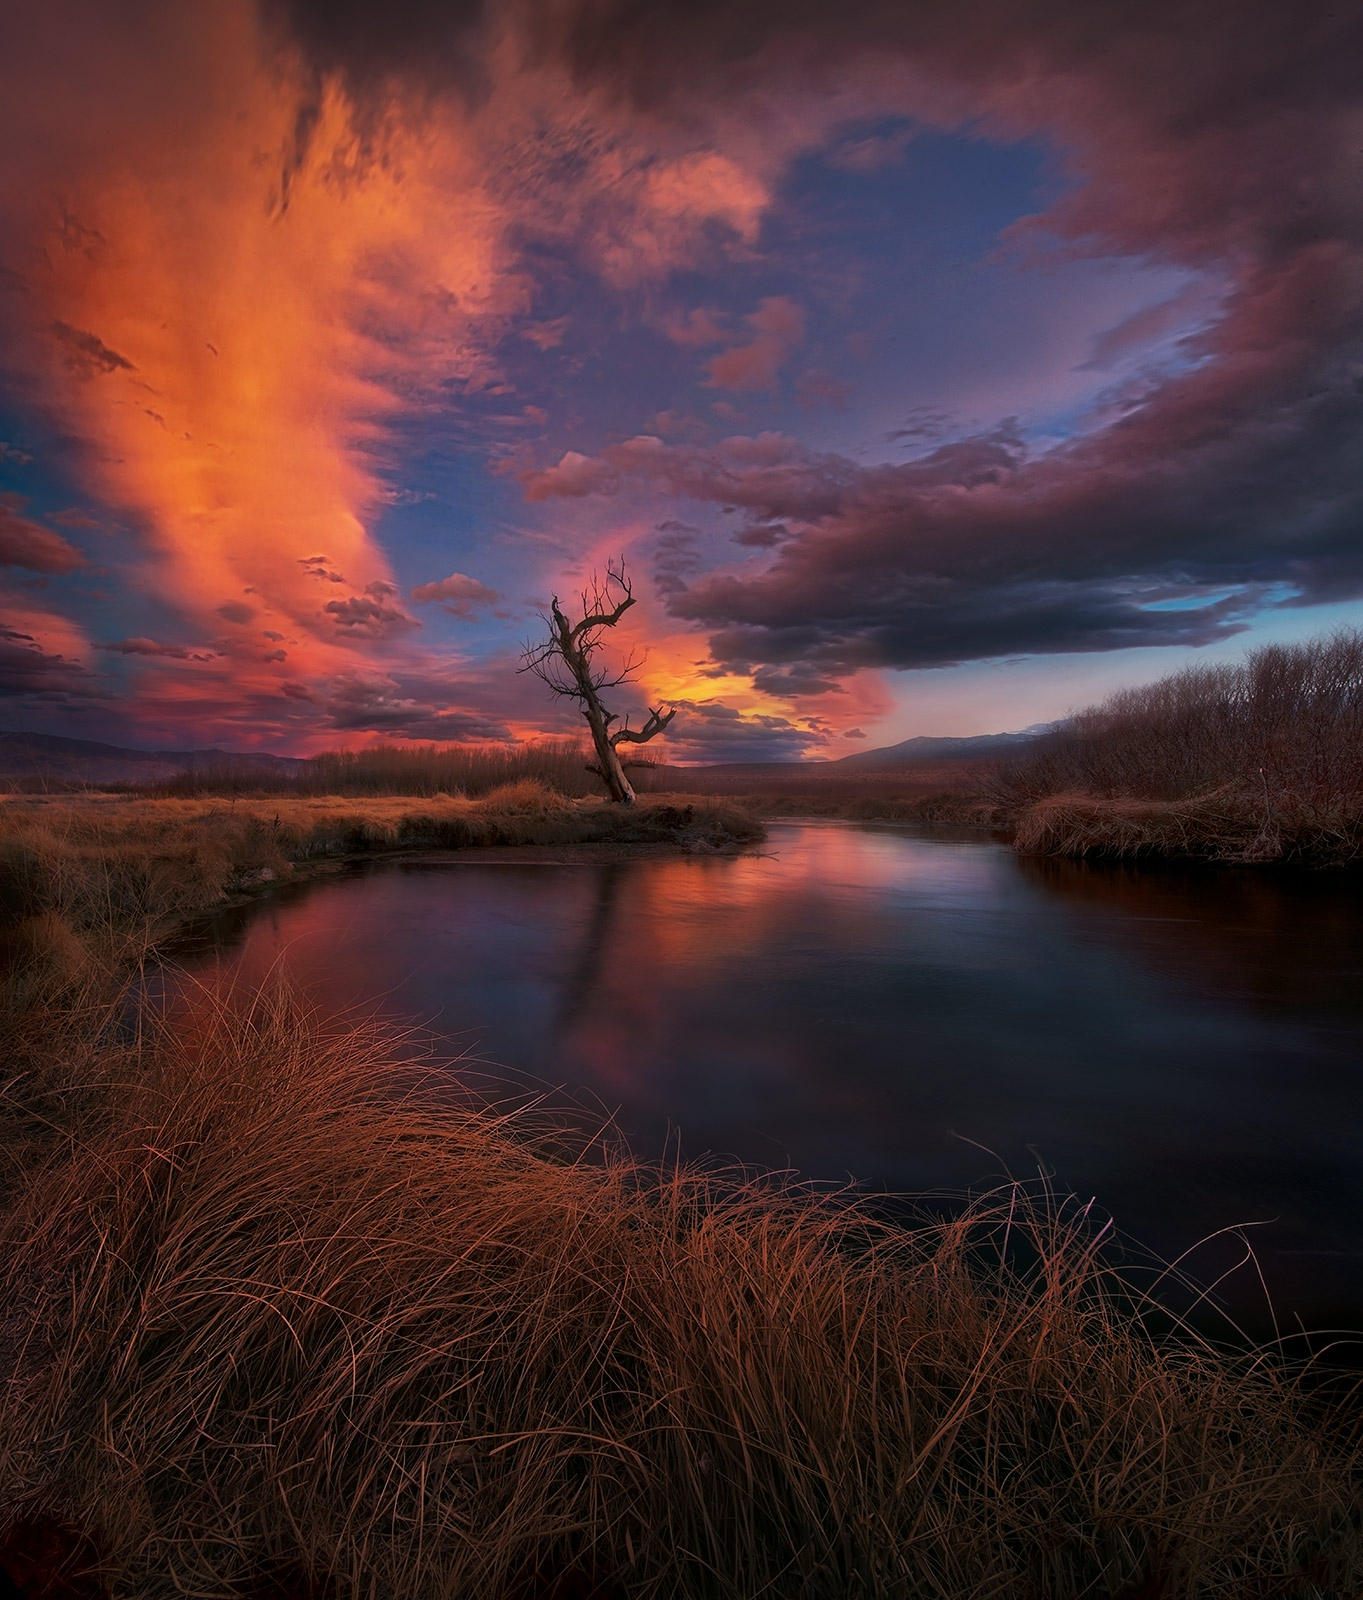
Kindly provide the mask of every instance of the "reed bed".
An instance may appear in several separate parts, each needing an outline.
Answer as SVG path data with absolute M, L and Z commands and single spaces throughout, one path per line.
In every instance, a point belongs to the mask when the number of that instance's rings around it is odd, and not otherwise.
M 1015 825 L 1020 850 L 1077 856 L 1170 856 L 1244 862 L 1295 861 L 1326 866 L 1363 862 L 1363 631 L 1342 630 L 1313 642 L 1259 648 L 1238 665 L 1194 666 L 1143 687 L 1126 690 L 1079 714 L 1001 771 L 993 795 Z
M 549 1596 L 942 1600 L 1355 1595 L 1363 1581 L 1357 1441 L 1327 1429 L 1278 1362 L 1152 1333 L 1086 1213 L 1006 1192 L 910 1228 L 879 1223 L 854 1203 L 764 1182 L 608 1161 L 578 1164 L 541 1126 L 458 1101 L 447 1079 L 374 1030 L 326 1029 L 286 995 L 199 1007 L 193 1028 L 145 1016 L 136 1032 L 110 1027 L 92 1052 L 90 1017 L 62 1049 L 23 1050 L 0 1107 L 12 1121 L 45 1106 L 0 1222 L 0 1520 L 64 1526 L 97 1554 L 100 1581 L 114 1597 L 290 1595 L 517 1600 Z
M 839 786 L 830 784 L 807 790 L 761 790 L 740 792 L 733 797 L 746 813 L 765 819 L 820 819 L 862 821 L 878 820 L 988 828 L 997 825 L 998 806 L 966 782 L 958 789 L 934 787 L 916 791 L 912 785 L 887 783 Z

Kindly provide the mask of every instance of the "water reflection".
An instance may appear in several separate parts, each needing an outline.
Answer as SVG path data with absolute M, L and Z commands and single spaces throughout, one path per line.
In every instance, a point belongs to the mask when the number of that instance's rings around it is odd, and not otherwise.
M 279 962 L 327 1008 L 366 1000 L 423 1023 L 515 1084 L 538 1079 L 611 1111 L 638 1150 L 655 1153 L 678 1127 L 685 1149 L 908 1189 L 978 1185 L 1005 1166 L 1025 1174 L 1044 1158 L 1063 1184 L 1098 1198 L 1130 1230 L 1169 1254 L 1230 1223 L 1255 1223 L 1267 1270 L 1283 1303 L 1315 1320 L 1363 1303 L 1363 922 L 1351 879 L 1111 871 L 1022 862 L 988 841 L 915 838 L 901 829 L 824 824 L 779 826 L 764 857 L 632 861 L 576 867 L 528 864 L 385 865 L 219 922 L 220 945 L 198 967 L 254 981 Z
M 1034 859 L 1019 863 L 1024 876 L 1077 913 L 1089 937 L 1102 938 L 1106 929 L 1171 982 L 1182 983 L 1190 978 L 1201 991 L 1272 1011 L 1296 1011 L 1321 1021 L 1334 1017 L 1348 1024 L 1363 1016 L 1363 874 L 1343 878 L 1323 872 L 1249 872 L 1235 868 L 1145 867 Z

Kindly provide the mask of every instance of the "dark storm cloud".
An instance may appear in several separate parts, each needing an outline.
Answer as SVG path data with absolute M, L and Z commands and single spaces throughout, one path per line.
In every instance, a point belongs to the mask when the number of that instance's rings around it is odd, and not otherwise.
M 336 675 L 329 684 L 325 702 L 329 724 L 338 731 L 372 731 L 417 740 L 468 742 L 507 742 L 513 737 L 508 727 L 494 715 L 452 704 L 448 687 L 420 674 L 351 672 Z
M 58 654 L 46 652 L 33 636 L 0 623 L 0 697 L 29 697 L 41 702 L 58 702 L 89 697 L 93 686 L 90 674 L 80 665 Z
M 823 0 L 580 0 L 538 8 L 533 25 L 541 54 L 564 58 L 581 82 L 607 87 L 650 109 L 677 108 L 785 74 L 820 84 L 841 64 L 874 55 L 899 54 L 946 82 L 1020 85 L 1044 75 L 1085 73 L 1144 101 L 1150 120 L 1194 134 L 1212 120 L 1225 124 L 1261 115 L 1264 95 L 1304 107 L 1354 91 L 1363 20 L 1354 10 L 1322 0 L 1287 8 L 1272 0 L 972 0 L 957 4 L 870 0 L 836 8 Z
M 928 115 L 948 127 L 972 118 L 995 138 L 1045 137 L 1063 152 L 1073 183 L 1044 217 L 1013 228 L 1019 247 L 1175 264 L 1217 286 L 1218 310 L 1198 316 L 1193 300 L 1149 309 L 1097 342 L 1089 366 L 1100 369 L 1144 341 L 1195 322 L 1167 367 L 1109 395 L 1075 441 L 1029 459 L 1012 429 L 944 446 L 910 466 L 868 466 L 769 435 L 699 448 L 639 438 L 526 475 L 528 498 L 615 492 L 632 478 L 749 514 L 739 542 L 772 549 L 735 570 L 668 584 L 668 609 L 711 630 L 715 659 L 785 694 L 807 693 L 862 666 L 922 667 L 1003 655 L 1205 643 L 1226 636 L 1266 602 L 1305 604 L 1363 596 L 1363 139 L 1363 11 L 1323 2 L 1285 9 L 1274 1 L 1063 5 L 1037 0 L 946 6 L 867 3 L 848 10 L 813 0 L 582 0 L 543 15 L 542 47 L 562 52 L 579 78 L 661 114 L 734 101 L 748 85 L 816 87 L 871 57 L 899 57 Z
M 475 88 L 480 80 L 477 46 L 485 9 L 482 0 L 260 0 L 262 16 L 294 44 L 319 74 L 339 76 L 361 101 L 396 78 L 434 88 L 455 87 L 465 91 Z M 299 136 L 306 141 L 307 128 Z
M 0 566 L 9 566 L 49 575 L 65 574 L 85 565 L 85 559 L 77 549 L 61 536 L 23 515 L 24 501 L 16 496 L 0 495 Z
M 826 734 L 777 715 L 743 713 L 721 701 L 676 701 L 680 714 L 669 728 L 666 739 L 653 747 L 659 758 L 668 761 L 712 763 L 775 762 L 798 760 L 812 749 L 826 743 Z

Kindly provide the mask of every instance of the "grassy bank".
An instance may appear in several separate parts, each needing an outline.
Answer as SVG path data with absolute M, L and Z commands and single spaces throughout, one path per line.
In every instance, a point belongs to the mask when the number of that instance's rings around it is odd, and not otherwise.
M 593 799 L 573 801 L 529 779 L 474 799 L 441 795 L 430 799 L 273 796 L 183 799 L 140 796 L 12 796 L 0 801 L 0 961 L 74 972 L 86 961 L 126 961 L 191 917 L 240 894 L 288 879 L 318 861 L 392 851 L 512 845 L 669 843 L 686 850 L 711 851 L 748 845 L 762 838 L 760 825 L 733 805 L 720 802 L 615 807 Z
M 991 828 L 997 825 L 997 806 L 971 786 L 956 789 L 935 785 L 917 786 L 911 782 L 878 784 L 828 786 L 800 791 L 747 791 L 734 795 L 735 802 L 750 815 L 768 819 L 820 819 L 862 821 L 889 821 Z
M 1352 1595 L 1363 1580 L 1356 1445 L 1328 1432 L 1273 1361 L 1153 1337 L 1102 1263 L 1086 1219 L 1007 1195 L 912 1231 L 880 1225 L 845 1202 L 619 1163 L 589 1168 L 547 1153 L 534 1128 L 452 1106 L 432 1075 L 372 1034 L 329 1031 L 279 997 L 210 1016 L 188 1040 L 146 1018 L 140 1032 L 48 1021 L 46 1041 L 17 1051 L 4 1097 L 7 1205 L 1 1223 L 0 1519 L 33 1530 L 46 1515 L 98 1557 L 102 1584 L 115 1596 L 545 1597 L 978 1597 Z
M 990 788 L 997 774 L 997 762 L 967 758 L 948 761 L 916 763 L 894 771 L 855 771 L 833 763 L 695 768 L 664 767 L 652 774 L 653 785 L 674 795 L 702 795 L 735 803 L 751 814 L 768 818 L 823 818 L 853 820 L 886 820 L 988 827 L 996 824 L 999 808 Z
M 1310 643 L 1259 648 L 1239 664 L 1190 667 L 1147 686 L 1123 691 L 1074 717 L 1000 774 L 993 795 L 1014 827 L 1021 851 L 1076 856 L 1143 857 L 1345 865 L 1363 861 L 1363 632 L 1345 630 Z
M 183 797 L 278 794 L 297 797 L 458 796 L 481 799 L 494 791 L 530 781 L 568 798 L 600 797 L 603 785 L 588 767 L 594 759 L 588 746 L 566 737 L 516 745 L 378 745 L 359 750 L 339 750 L 312 757 L 292 772 L 273 772 L 249 767 L 239 760 L 223 766 L 201 765 L 139 790 L 158 797 Z M 651 759 L 632 763 L 645 789 L 654 766 Z

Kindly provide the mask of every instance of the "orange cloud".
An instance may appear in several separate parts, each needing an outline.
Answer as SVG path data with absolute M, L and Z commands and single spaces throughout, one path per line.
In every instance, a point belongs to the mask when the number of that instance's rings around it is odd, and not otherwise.
M 164 0 L 128 0 L 126 9 L 68 3 L 21 19 L 17 47 L 0 69 L 0 218 L 6 236 L 16 368 L 63 435 L 78 441 L 85 488 L 126 527 L 99 554 L 156 605 L 156 618 L 127 619 L 107 635 L 172 646 L 120 651 L 137 682 L 137 703 L 265 729 L 326 700 L 326 683 L 400 661 L 440 669 L 395 597 L 394 572 L 372 529 L 393 493 L 382 472 L 396 460 L 395 422 L 447 402 L 449 386 L 494 388 L 503 379 L 496 347 L 509 330 L 549 349 L 563 337 L 563 319 L 527 323 L 534 297 L 517 253 L 527 233 L 567 245 L 612 285 L 648 283 L 678 264 L 753 248 L 787 144 L 808 130 L 718 148 L 724 129 L 672 130 L 575 85 L 563 63 L 530 64 L 512 26 L 489 54 L 484 95 L 471 107 L 451 93 L 367 107 L 362 132 L 339 81 L 323 83 L 263 34 L 253 0 L 212 0 L 188 9 Z M 719 357 L 773 373 L 803 332 L 794 303 L 769 299 L 750 319 L 754 343 Z M 83 559 L 73 545 L 16 512 L 0 531 L 9 551 L 40 572 L 66 573 Z M 546 478 L 545 495 L 584 494 L 584 459 L 570 452 Z M 458 612 L 486 595 L 442 596 Z
M 802 307 L 788 296 L 767 297 L 747 320 L 756 334 L 751 342 L 728 349 L 708 362 L 708 386 L 744 391 L 767 390 L 775 388 L 780 369 L 794 348 L 803 341 L 805 334 L 805 314 Z
M 322 106 L 309 149 L 283 185 L 276 171 L 294 110 L 287 92 L 241 65 L 239 128 L 212 123 L 153 168 L 86 173 L 71 203 L 97 242 L 88 248 L 57 247 L 35 288 L 53 315 L 54 359 L 46 370 L 60 407 L 91 445 L 91 476 L 99 493 L 140 518 L 153 553 L 145 581 L 190 616 L 297 629 L 309 638 L 308 665 L 323 671 L 338 664 L 337 625 L 302 557 L 321 546 L 358 590 L 390 578 L 386 560 L 366 529 L 380 489 L 363 447 L 378 440 L 406 372 L 430 355 L 419 342 L 460 345 L 459 315 L 436 327 L 429 300 L 477 301 L 493 273 L 493 241 L 475 226 L 438 238 L 432 201 L 439 187 L 417 147 L 401 180 L 385 165 L 345 166 L 355 155 L 344 106 L 332 95 Z

